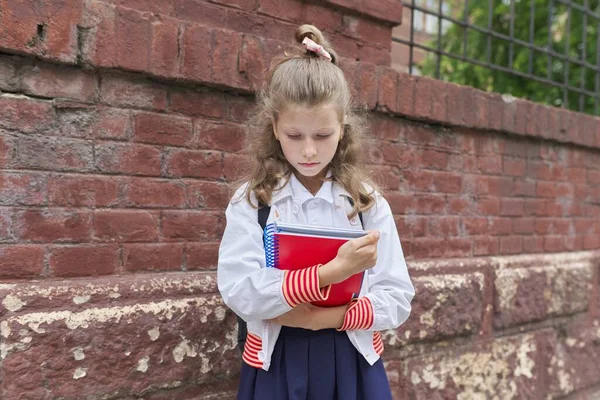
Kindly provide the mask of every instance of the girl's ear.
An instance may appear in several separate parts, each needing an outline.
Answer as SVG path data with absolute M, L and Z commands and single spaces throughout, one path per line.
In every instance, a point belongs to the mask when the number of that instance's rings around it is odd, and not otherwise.
M 273 133 L 274 135 L 276 140 L 279 140 L 279 136 L 278 134 L 276 121 L 273 118 L 272 121 Z

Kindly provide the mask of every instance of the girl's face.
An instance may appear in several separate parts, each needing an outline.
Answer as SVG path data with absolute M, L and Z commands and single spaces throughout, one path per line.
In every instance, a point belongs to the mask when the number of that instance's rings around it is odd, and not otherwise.
M 307 178 L 324 177 L 326 173 L 326 168 L 333 158 L 336 152 L 338 144 L 343 134 L 343 127 L 340 121 L 338 113 L 334 107 L 326 104 L 313 107 L 308 107 L 301 105 L 292 105 L 280 114 L 278 120 L 273 122 L 275 136 L 279 141 L 284 154 L 287 160 L 300 175 Z

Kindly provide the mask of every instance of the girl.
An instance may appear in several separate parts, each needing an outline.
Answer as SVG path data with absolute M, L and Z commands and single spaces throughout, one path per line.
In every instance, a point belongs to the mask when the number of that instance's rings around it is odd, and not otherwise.
M 253 126 L 255 166 L 245 184 L 238 189 L 226 211 L 227 224 L 220 247 L 218 266 L 218 287 L 225 303 L 247 323 L 248 332 L 244 349 L 238 400 L 303 399 L 383 400 L 393 398 L 380 355 L 384 347 L 378 331 L 397 328 L 408 318 L 414 294 L 390 207 L 363 170 L 361 137 L 363 130 L 362 119 L 353 111 L 348 83 L 337 64 L 337 56 L 318 29 L 309 24 L 298 27 L 295 37 L 303 46 L 297 55 L 289 55 L 273 63 L 259 97 L 259 108 Z M 296 271 L 288 271 L 265 267 L 263 232 L 258 221 L 259 210 L 270 205 L 269 223 L 273 221 L 361 229 L 361 219 L 369 235 L 346 242 L 331 262 Z M 326 308 L 311 307 L 310 302 L 326 299 L 329 285 L 365 270 L 360 297 L 346 306 Z

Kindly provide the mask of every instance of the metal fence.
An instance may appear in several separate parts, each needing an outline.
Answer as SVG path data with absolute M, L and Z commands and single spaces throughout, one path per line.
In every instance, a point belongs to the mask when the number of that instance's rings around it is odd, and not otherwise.
M 600 115 L 600 0 L 412 0 L 404 3 L 404 13 L 410 13 L 410 32 L 404 37 L 394 37 L 393 41 L 409 47 L 408 69 L 410 73 L 416 73 L 500 93 L 505 93 L 539 102 L 592 114 Z M 420 59 L 415 56 L 416 52 L 422 53 Z

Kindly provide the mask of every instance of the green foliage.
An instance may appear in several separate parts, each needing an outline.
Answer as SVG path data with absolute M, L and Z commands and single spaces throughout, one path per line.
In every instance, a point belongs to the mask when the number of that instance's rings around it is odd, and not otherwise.
M 596 93 L 596 79 L 600 79 L 594 71 L 573 63 L 567 63 L 559 59 L 504 39 L 493 37 L 470 28 L 466 29 L 456 23 L 451 26 L 442 36 L 439 45 L 442 50 L 453 55 L 512 69 L 524 74 L 529 74 L 561 84 L 567 83 L 576 88 L 584 88 L 592 93 Z M 584 24 L 584 12 L 571 7 L 569 24 L 569 8 L 559 1 L 537 0 L 514 0 L 513 38 L 529 43 L 533 39 L 534 45 L 545 50 L 550 42 L 553 51 L 580 61 L 584 59 L 584 33 L 585 37 L 585 61 L 592 66 L 596 66 L 599 47 L 599 20 L 587 15 L 587 24 Z M 440 60 L 440 79 L 499 93 L 508 94 L 538 102 L 558 106 L 563 105 L 564 89 L 508 72 L 495 70 L 443 55 Z M 492 0 L 493 10 L 490 29 L 500 34 L 510 36 L 511 28 L 511 9 L 510 0 Z M 487 30 L 489 21 L 488 7 L 490 0 L 468 0 L 468 23 Z M 436 76 L 437 66 L 436 53 L 429 53 L 424 62 L 418 65 L 423 75 Z M 452 17 L 463 21 L 464 0 L 444 0 L 451 2 Z M 567 90 L 567 109 L 580 110 L 580 93 Z M 573 2 L 584 6 L 584 1 L 592 12 L 600 13 L 600 0 L 577 0 Z M 594 114 L 594 97 L 583 95 L 583 112 Z M 535 1 L 534 28 L 530 33 L 531 1 Z M 438 49 L 437 36 L 427 46 Z M 510 54 L 512 46 L 512 61 Z

